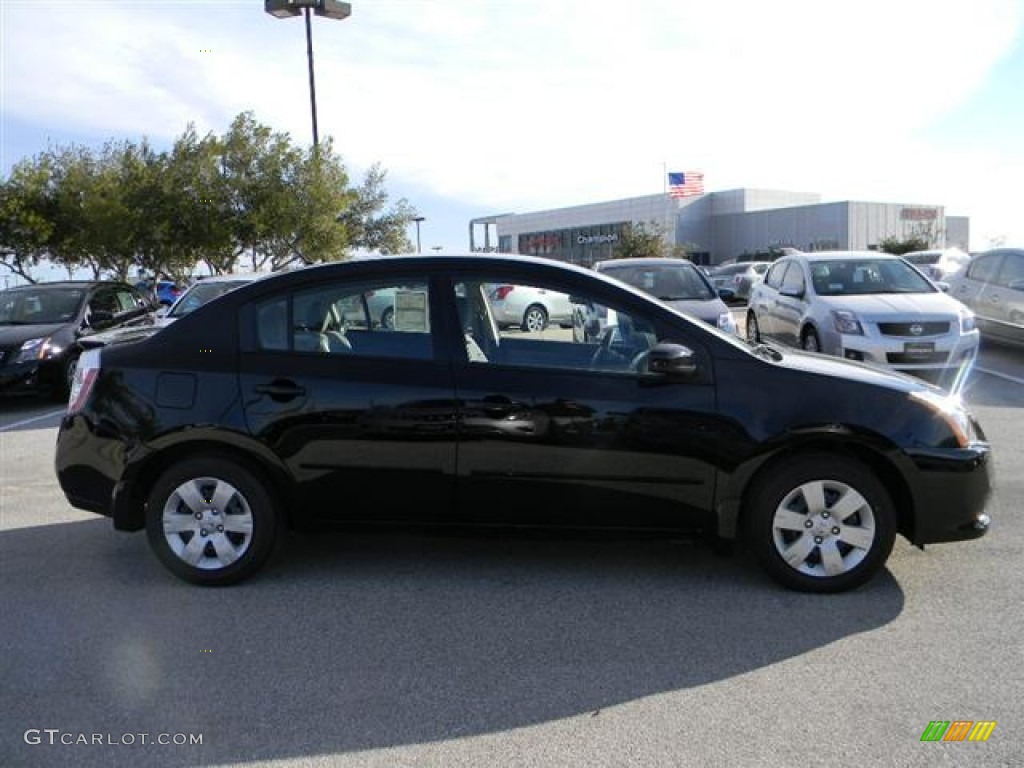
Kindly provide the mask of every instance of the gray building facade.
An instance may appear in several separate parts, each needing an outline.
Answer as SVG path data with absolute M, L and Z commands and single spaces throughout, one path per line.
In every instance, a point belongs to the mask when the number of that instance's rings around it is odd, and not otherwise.
M 611 256 L 626 224 L 658 225 L 671 245 L 683 245 L 697 263 L 716 264 L 731 258 L 789 247 L 807 251 L 839 249 L 859 250 L 874 249 L 885 238 L 905 239 L 916 236 L 928 239 L 934 248 L 955 247 L 968 251 L 969 218 L 960 216 L 946 216 L 944 206 L 918 203 L 821 202 L 818 194 L 777 190 L 737 189 L 678 199 L 662 194 L 521 214 L 502 214 L 473 220 L 470 224 L 470 250 L 493 251 L 544 256 L 587 266 Z

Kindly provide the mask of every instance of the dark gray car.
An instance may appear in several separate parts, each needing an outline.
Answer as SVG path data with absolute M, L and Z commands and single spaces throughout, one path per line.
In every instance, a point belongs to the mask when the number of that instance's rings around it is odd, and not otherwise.
M 677 310 L 702 320 L 728 333 L 737 333 L 737 326 L 719 291 L 714 288 L 705 274 L 689 261 L 677 258 L 624 258 L 597 262 L 593 267 L 596 271 L 615 278 L 658 298 Z M 731 297 L 732 291 L 723 294 Z

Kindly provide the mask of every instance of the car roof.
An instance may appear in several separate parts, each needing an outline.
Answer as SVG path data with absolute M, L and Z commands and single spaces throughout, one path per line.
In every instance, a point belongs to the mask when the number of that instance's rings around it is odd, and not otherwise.
M 680 258 L 660 257 L 629 257 L 631 258 L 611 259 L 599 261 L 594 263 L 593 268 L 599 270 L 613 266 L 674 266 L 682 264 L 691 267 L 697 266 L 687 259 Z
M 42 282 L 13 286 L 3 290 L 8 291 L 28 291 L 37 290 L 43 288 L 55 288 L 59 287 L 68 288 L 88 288 L 105 285 L 124 286 L 128 284 L 119 281 L 105 280 L 66 280 L 64 281 L 58 281 Z
M 812 262 L 827 261 L 839 259 L 848 260 L 872 260 L 885 259 L 890 260 L 899 259 L 900 257 L 886 252 L 876 251 L 844 251 L 838 250 L 832 251 L 804 252 L 788 255 L 783 258 L 797 258 Z

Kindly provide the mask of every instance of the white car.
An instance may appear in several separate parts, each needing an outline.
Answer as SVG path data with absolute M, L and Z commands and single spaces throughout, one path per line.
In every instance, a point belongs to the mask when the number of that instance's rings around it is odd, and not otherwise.
M 903 254 L 903 258 L 915 266 L 934 281 L 944 281 L 964 268 L 971 260 L 970 255 L 957 248 L 940 249 L 916 251 Z
M 810 351 L 883 366 L 921 376 L 939 378 L 956 373 L 974 361 L 980 340 L 973 311 L 949 295 L 899 257 L 879 252 L 832 251 L 789 255 L 776 261 L 762 282 L 754 286 L 746 317 L 746 334 L 751 343 L 769 340 Z
M 567 294 L 534 287 L 506 284 L 489 285 L 487 297 L 494 317 L 500 327 L 518 327 L 525 332 L 536 332 L 544 330 L 549 324 L 556 324 L 562 327 L 572 327 L 573 308 Z

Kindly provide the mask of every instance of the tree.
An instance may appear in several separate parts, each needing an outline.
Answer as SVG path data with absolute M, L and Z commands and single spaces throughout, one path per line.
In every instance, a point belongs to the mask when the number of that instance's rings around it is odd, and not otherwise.
M 900 239 L 893 236 L 882 239 L 878 245 L 878 250 L 895 255 L 901 255 L 915 251 L 926 250 L 932 247 L 932 242 L 928 239 L 919 235 L 915 235 L 904 239 Z
M 80 146 L 53 148 L 15 166 L 0 186 L 0 247 L 5 268 L 31 281 L 31 270 L 44 258 L 69 270 L 87 268 L 97 277 L 107 273 L 125 280 L 132 266 L 149 276 L 185 280 L 202 260 L 215 272 L 232 271 L 240 259 L 248 258 L 254 270 L 345 259 L 356 249 L 387 254 L 412 249 L 405 232 L 417 213 L 403 198 L 390 207 L 381 167 L 373 165 L 358 188 L 349 185 L 349 176 L 330 139 L 308 150 L 295 146 L 288 134 L 273 131 L 246 112 L 237 116 L 224 136 L 199 135 L 191 123 L 168 151 L 157 151 L 146 141 L 110 141 L 99 152 Z
M 687 254 L 684 246 L 668 244 L 664 226 L 654 220 L 647 224 L 630 222 L 625 225 L 620 232 L 619 239 L 613 251 L 613 258 L 653 258 L 660 257 L 685 258 Z

